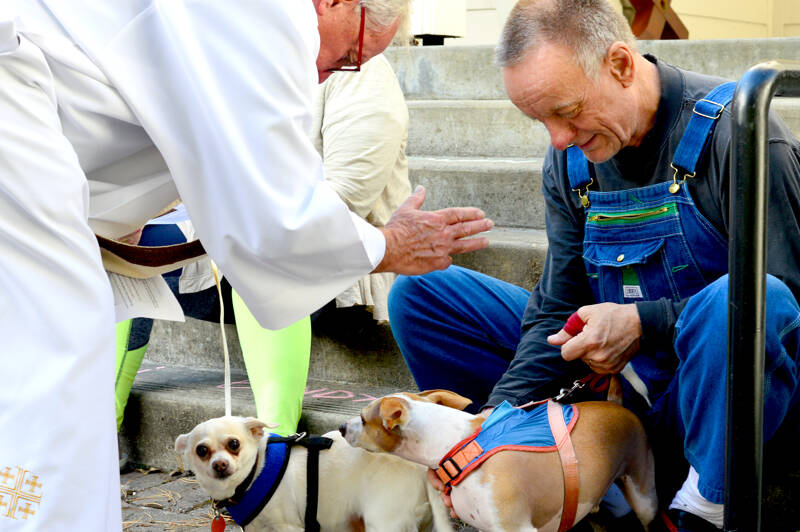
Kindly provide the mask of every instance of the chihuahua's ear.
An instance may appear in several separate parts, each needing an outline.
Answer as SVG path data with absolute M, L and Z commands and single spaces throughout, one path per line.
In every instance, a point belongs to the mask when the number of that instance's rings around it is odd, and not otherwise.
M 259 439 L 263 437 L 265 433 L 264 428 L 274 428 L 279 426 L 276 424 L 266 423 L 258 419 L 254 418 L 247 418 L 245 422 L 245 427 L 250 431 L 254 438 Z
M 432 390 L 423 391 L 417 394 L 422 397 L 433 403 L 457 409 L 462 410 L 472 403 L 473 401 L 449 390 L 436 389 Z
M 407 407 L 405 403 L 402 399 L 395 397 L 387 397 L 380 400 L 380 414 L 383 426 L 388 430 L 392 430 L 406 422 L 408 417 Z
M 188 434 L 182 434 L 176 438 L 174 449 L 177 453 L 183 454 L 186 449 L 188 442 Z

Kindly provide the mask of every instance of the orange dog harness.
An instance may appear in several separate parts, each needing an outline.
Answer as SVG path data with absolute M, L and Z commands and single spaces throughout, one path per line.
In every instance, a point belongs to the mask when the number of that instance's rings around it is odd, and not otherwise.
M 445 493 L 449 493 L 451 489 L 492 455 L 503 450 L 511 450 L 535 452 L 559 452 L 564 478 L 564 500 L 559 532 L 565 531 L 572 527 L 577 510 L 579 490 L 578 464 L 570 434 L 578 419 L 578 408 L 574 405 L 563 405 L 550 400 L 532 403 L 515 408 L 505 401 L 494 410 L 477 431 L 454 446 L 441 460 L 435 472 L 445 485 Z

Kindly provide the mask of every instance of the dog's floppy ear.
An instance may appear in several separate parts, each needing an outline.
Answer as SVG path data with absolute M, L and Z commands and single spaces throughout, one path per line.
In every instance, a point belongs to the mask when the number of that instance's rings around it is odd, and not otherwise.
M 279 426 L 276 424 L 266 423 L 258 419 L 250 417 L 246 419 L 245 423 L 245 427 L 250 431 L 254 438 L 259 439 L 263 437 L 265 433 L 264 428 L 274 428 Z
M 449 390 L 435 389 L 420 392 L 418 395 L 425 398 L 429 401 L 437 404 L 460 410 L 462 410 L 472 403 L 473 401 Z
M 183 454 L 186 449 L 188 442 L 188 434 L 182 434 L 176 438 L 174 449 L 177 453 Z
M 407 421 L 408 415 L 406 405 L 402 399 L 395 397 L 386 397 L 380 400 L 380 414 L 383 425 L 386 429 L 391 430 Z

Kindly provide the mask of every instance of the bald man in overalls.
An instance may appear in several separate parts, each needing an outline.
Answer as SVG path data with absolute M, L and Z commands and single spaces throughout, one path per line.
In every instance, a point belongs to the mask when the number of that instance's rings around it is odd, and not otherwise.
M 532 292 L 459 267 L 417 277 L 400 277 L 390 295 L 390 318 L 394 333 L 420 389 L 447 388 L 468 396 L 488 410 L 506 400 L 517 405 L 551 396 L 588 373 L 621 374 L 625 401 L 644 421 L 657 452 L 657 467 L 669 464 L 665 457 L 672 450 L 689 469 L 658 468 L 657 479 L 667 482 L 671 471 L 682 475 L 662 501 L 677 530 L 716 530 L 722 526 L 723 512 L 727 354 L 730 103 L 734 86 L 720 79 L 685 71 L 638 52 L 626 21 L 602 0 L 522 0 L 511 12 L 497 51 L 508 95 L 517 108 L 546 127 L 551 141 L 542 172 L 549 249 L 541 278 Z M 770 118 L 770 185 L 767 299 L 765 436 L 769 440 L 779 428 L 794 430 L 797 423 L 788 420 L 798 404 L 798 355 L 800 348 L 800 268 L 800 143 L 774 114 Z M 575 311 L 586 327 L 573 337 L 561 328 Z

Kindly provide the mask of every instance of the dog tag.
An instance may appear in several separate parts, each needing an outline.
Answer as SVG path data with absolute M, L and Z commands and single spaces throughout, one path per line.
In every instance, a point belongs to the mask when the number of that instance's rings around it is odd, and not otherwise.
M 225 520 L 222 515 L 218 515 L 212 520 L 211 527 L 211 532 L 224 532 L 225 528 L 226 528 L 226 524 Z

